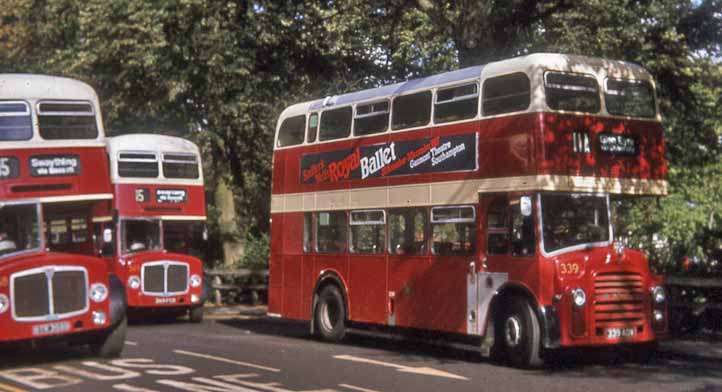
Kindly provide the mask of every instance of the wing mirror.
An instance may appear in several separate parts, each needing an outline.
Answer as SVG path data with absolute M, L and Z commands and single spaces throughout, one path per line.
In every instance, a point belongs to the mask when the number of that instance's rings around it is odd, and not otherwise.
M 531 197 L 527 196 L 522 196 L 520 199 L 520 209 L 522 216 L 527 217 L 531 216 L 532 214 L 532 204 Z
M 103 231 L 103 242 L 107 243 L 111 243 L 113 239 L 112 230 L 109 228 L 105 228 Z

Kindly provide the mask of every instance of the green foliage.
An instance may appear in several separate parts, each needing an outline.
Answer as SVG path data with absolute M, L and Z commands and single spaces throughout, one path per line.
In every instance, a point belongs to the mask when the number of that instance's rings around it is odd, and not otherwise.
M 245 246 L 245 252 L 238 264 L 238 268 L 247 268 L 257 270 L 268 269 L 268 263 L 270 251 L 270 236 L 266 233 L 262 233 L 260 236 L 246 235 Z
M 719 137 L 722 133 L 722 0 L 641 0 L 470 1 L 340 0 L 335 2 L 175 0 L 151 2 L 140 0 L 4 0 L 0 13 L 0 68 L 5 72 L 37 72 L 71 76 L 90 82 L 100 93 L 106 126 L 111 134 L 148 130 L 188 137 L 201 145 L 209 199 L 218 185 L 228 183 L 235 197 L 237 234 L 250 232 L 256 240 L 269 230 L 272 139 L 278 113 L 292 103 L 533 52 L 548 51 L 614 58 L 640 63 L 655 75 L 666 134 L 671 196 L 659 202 L 644 200 L 634 202 L 620 221 L 618 232 L 627 233 L 661 265 L 675 265 L 681 256 L 694 256 L 707 266 L 719 259 L 721 170 Z M 218 207 L 210 203 L 209 218 L 212 258 L 219 258 L 222 241 Z

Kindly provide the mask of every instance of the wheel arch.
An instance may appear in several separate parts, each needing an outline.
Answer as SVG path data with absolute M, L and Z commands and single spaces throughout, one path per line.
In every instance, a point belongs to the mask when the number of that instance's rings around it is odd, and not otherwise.
M 524 284 L 517 282 L 507 282 L 499 288 L 493 298 L 489 307 L 488 314 L 486 321 L 486 328 L 488 328 L 489 323 L 494 323 L 500 312 L 509 301 L 513 298 L 522 298 L 527 301 L 528 301 L 538 319 L 541 320 L 541 317 L 539 303 L 536 297 L 530 289 Z
M 337 271 L 329 269 L 330 270 L 322 270 L 320 273 L 313 290 L 310 313 L 310 328 L 312 335 L 315 331 L 315 319 L 314 315 L 318 299 L 319 292 L 325 287 L 329 285 L 335 285 L 340 289 L 344 305 L 345 314 L 347 319 L 350 319 L 347 285 L 341 276 Z

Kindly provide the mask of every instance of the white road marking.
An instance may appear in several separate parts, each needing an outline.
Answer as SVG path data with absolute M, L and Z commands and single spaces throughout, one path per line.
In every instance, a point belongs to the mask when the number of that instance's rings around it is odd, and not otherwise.
M 133 346 L 137 346 L 138 344 L 137 342 L 133 342 L 133 341 L 126 340 L 125 343 L 127 345 Z
M 386 362 L 348 355 L 337 355 L 333 357 L 337 359 L 370 364 L 394 368 L 396 368 L 398 372 L 411 373 L 425 375 L 448 378 L 462 380 L 469 380 L 468 378 L 451 373 L 428 367 L 413 367 Z
M 18 388 L 5 384 L 0 383 L 0 391 L 11 392 L 26 392 L 28 391 Z
M 235 364 L 240 366 L 249 367 L 272 372 L 280 372 L 280 369 L 264 366 L 246 362 L 238 361 L 226 358 L 214 356 L 206 354 L 192 352 L 181 350 L 174 350 L 175 353 L 178 354 L 213 360 L 226 363 Z
M 347 384 L 339 384 L 340 387 L 357 391 L 362 392 L 380 392 L 375 390 L 360 387 Z

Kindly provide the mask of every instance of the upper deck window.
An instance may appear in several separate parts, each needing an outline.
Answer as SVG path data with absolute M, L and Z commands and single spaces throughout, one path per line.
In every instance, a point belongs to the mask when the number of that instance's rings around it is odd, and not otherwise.
M 277 147 L 283 147 L 301 144 L 304 138 L 304 130 L 306 123 L 305 115 L 301 115 L 287 118 L 283 121 L 280 127 L 277 142 Z
M 7 141 L 28 140 L 32 138 L 32 122 L 29 105 L 21 101 L 4 101 L 0 103 L 0 141 Z
M 426 125 L 430 122 L 431 114 L 431 107 L 432 95 L 431 91 L 421 91 L 423 92 L 396 97 L 393 102 L 392 109 L 392 129 L 396 130 L 421 126 Z
M 124 153 L 119 153 L 117 165 L 118 167 L 118 176 L 123 177 L 150 178 L 156 178 L 159 176 L 158 161 L 157 156 L 153 153 L 142 153 L 126 152 Z
M 163 154 L 163 160 L 162 165 L 164 177 L 178 179 L 198 179 L 200 175 L 197 156 L 192 154 L 167 154 Z
M 318 113 L 313 113 L 309 115 L 306 139 L 307 143 L 312 143 L 316 141 L 318 130 L 319 117 Z
M 610 114 L 637 117 L 654 117 L 656 113 L 654 91 L 649 81 L 641 81 L 614 79 L 606 79 L 605 100 L 607 110 Z
M 530 82 L 525 73 L 514 73 L 506 75 L 486 79 L 483 85 L 483 98 L 482 113 L 486 116 L 521 111 L 526 110 L 530 104 Z
M 356 106 L 356 114 L 354 120 L 354 134 L 357 136 L 375 134 L 387 131 L 389 118 L 389 105 L 388 101 L 381 101 L 383 102 L 378 102 L 360 105 Z
M 350 136 L 352 117 L 352 108 L 349 106 L 341 108 L 324 111 L 321 116 L 319 135 L 319 140 L 322 141 L 338 139 Z
M 94 139 L 98 137 L 98 131 L 95 114 L 93 107 L 90 103 L 86 102 L 52 101 L 47 101 L 38 103 L 38 120 L 40 136 L 45 139 L 50 140 L 89 139 Z
M 554 110 L 561 110 L 578 112 L 595 113 L 600 110 L 599 88 L 596 79 L 592 77 L 584 75 L 553 72 L 547 72 L 545 75 L 545 90 L 547 105 Z
M 476 116 L 478 112 L 478 86 L 475 82 L 455 87 L 437 90 L 434 111 L 434 121 L 437 123 L 442 123 L 455 121 L 472 118 Z

